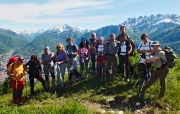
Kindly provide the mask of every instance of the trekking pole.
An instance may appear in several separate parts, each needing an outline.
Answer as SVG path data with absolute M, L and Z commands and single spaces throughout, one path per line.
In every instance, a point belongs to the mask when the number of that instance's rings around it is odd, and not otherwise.
M 140 79 L 138 79 L 133 86 L 132 89 L 135 87 L 139 80 Z
M 144 88 L 145 81 L 146 80 L 144 80 L 140 89 L 138 97 L 139 96 L 140 97 L 142 90 L 143 86 Z
M 15 96 L 17 96 L 15 97 L 17 99 L 17 103 L 18 103 L 17 76 L 16 76 L 16 95 Z M 17 98 L 16 97 L 17 97 Z

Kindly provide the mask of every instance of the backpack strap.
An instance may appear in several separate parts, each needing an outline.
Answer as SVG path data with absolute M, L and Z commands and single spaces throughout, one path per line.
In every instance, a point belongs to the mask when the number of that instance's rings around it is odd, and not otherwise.
M 13 72 L 15 63 L 12 63 L 11 72 L 12 74 Z
M 149 41 L 149 48 L 151 51 L 151 41 Z

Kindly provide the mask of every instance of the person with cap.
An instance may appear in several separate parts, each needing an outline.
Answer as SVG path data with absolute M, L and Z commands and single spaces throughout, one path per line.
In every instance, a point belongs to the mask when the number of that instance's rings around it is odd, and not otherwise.
M 97 76 L 101 78 L 103 77 L 105 68 L 106 55 L 105 54 L 105 47 L 104 38 L 103 37 L 99 37 L 98 39 L 98 43 L 96 47 L 97 62 Z
M 97 43 L 96 34 L 97 33 L 93 32 L 91 33 L 90 46 L 90 56 L 92 64 L 92 71 L 94 75 L 96 71 L 96 63 L 95 65 L 96 61 L 96 46 L 98 42 Z
M 45 46 L 44 51 L 44 52 L 41 57 L 41 64 L 43 64 L 43 70 L 45 75 L 46 85 L 46 86 L 48 90 L 50 86 L 49 77 L 49 72 L 51 74 L 52 80 L 52 92 L 56 91 L 55 90 L 55 74 L 54 61 L 53 63 L 54 59 L 54 53 L 52 52 L 51 51 L 49 47 L 47 46 Z
M 122 81 L 123 80 L 125 79 L 124 72 L 124 66 L 125 64 L 126 74 L 126 81 L 129 82 L 130 80 L 130 54 L 132 50 L 132 48 L 131 44 L 129 40 L 127 40 L 127 34 L 123 33 L 122 35 L 122 39 L 119 46 L 118 55 L 120 62 L 120 69 L 122 77 Z
M 145 59 L 149 59 L 152 58 L 152 54 L 151 53 L 155 52 L 153 51 L 152 46 L 153 41 L 151 41 L 149 40 L 149 36 L 145 33 L 141 35 L 141 39 L 142 41 L 139 45 L 137 51 L 140 55 L 138 61 L 139 65 L 140 63 L 141 70 L 143 74 L 142 73 L 142 78 L 146 81 L 148 81 L 150 78 L 150 71 L 151 63 L 144 64 Z
M 152 45 L 154 52 L 153 57 L 148 59 L 145 59 L 144 64 L 151 63 L 155 62 L 156 70 L 157 71 L 153 72 L 152 77 L 151 75 L 150 79 L 145 85 L 142 89 L 141 93 L 144 93 L 146 89 L 152 85 L 159 77 L 160 81 L 160 87 L 161 85 L 159 96 L 160 99 L 163 98 L 164 94 L 165 95 L 166 84 L 165 80 L 167 75 L 169 71 L 165 62 L 167 62 L 167 59 L 164 51 L 161 50 L 160 45 L 158 41 L 154 41 L 152 44 Z
M 21 103 L 22 99 L 22 92 L 24 87 L 25 79 L 24 75 L 26 74 L 24 66 L 24 59 L 23 57 L 19 57 L 17 61 L 17 62 L 10 64 L 7 70 L 7 75 L 9 75 L 12 79 L 11 83 L 13 91 L 13 103 L 16 104 L 17 104 Z
M 106 61 L 108 75 L 110 80 L 113 80 L 115 75 L 116 75 L 117 67 L 117 59 L 115 55 L 116 55 L 118 48 L 119 42 L 115 40 L 115 34 L 113 33 L 111 33 L 110 36 L 108 43 L 107 41 L 105 45 L 105 48 L 106 58 L 107 56 Z
M 126 34 L 127 36 L 127 40 L 129 37 L 126 32 L 126 27 L 123 25 L 121 25 L 119 29 L 120 33 L 116 38 L 117 41 L 122 42 L 123 40 L 122 36 L 123 38 L 123 34 Z M 131 61 L 129 61 L 129 66 L 131 75 L 135 75 L 135 72 L 133 67 Z M 122 75 L 121 69 L 120 72 Z M 119 57 L 119 61 L 120 63 L 120 59 Z M 132 45 L 131 44 L 131 46 L 132 46 Z
M 90 51 L 90 47 L 88 42 L 86 38 L 82 38 L 82 39 L 79 45 L 78 52 L 80 59 L 79 57 L 80 68 L 80 72 L 83 77 L 84 72 L 83 74 L 84 68 L 84 66 L 86 70 L 85 71 L 85 77 L 88 78 L 89 69 L 89 65 Z
M 31 57 L 29 61 L 25 64 L 25 69 L 29 68 L 28 69 L 28 71 L 27 71 L 29 75 L 30 85 L 30 89 L 31 95 L 34 95 L 34 78 L 41 82 L 43 87 L 44 91 L 47 91 L 46 84 L 45 86 L 45 81 L 42 77 L 42 70 L 40 61 L 38 59 L 37 55 L 31 55 Z

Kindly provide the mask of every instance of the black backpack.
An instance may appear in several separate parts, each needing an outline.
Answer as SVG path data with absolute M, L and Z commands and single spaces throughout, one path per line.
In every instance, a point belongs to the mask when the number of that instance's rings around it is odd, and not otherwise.
M 171 48 L 168 46 L 166 46 L 166 47 L 162 49 L 165 53 L 167 59 L 167 63 L 165 60 L 161 59 L 161 60 L 165 62 L 168 68 L 173 68 L 175 65 L 175 59 L 177 58 L 175 53 L 172 48 Z

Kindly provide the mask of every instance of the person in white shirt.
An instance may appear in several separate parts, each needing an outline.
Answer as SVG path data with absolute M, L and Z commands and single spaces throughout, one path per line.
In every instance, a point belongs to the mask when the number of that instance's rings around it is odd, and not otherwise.
M 154 42 L 149 40 L 149 36 L 145 33 L 141 35 L 141 40 L 143 41 L 139 44 L 137 52 L 140 54 L 138 61 L 141 67 L 141 71 L 143 72 L 142 77 L 143 79 L 144 77 L 144 80 L 148 81 L 150 78 L 150 73 L 151 63 L 145 64 L 144 63 L 145 59 L 149 59 L 152 58 L 152 54 L 150 54 L 154 52 L 152 48 L 152 43 Z

